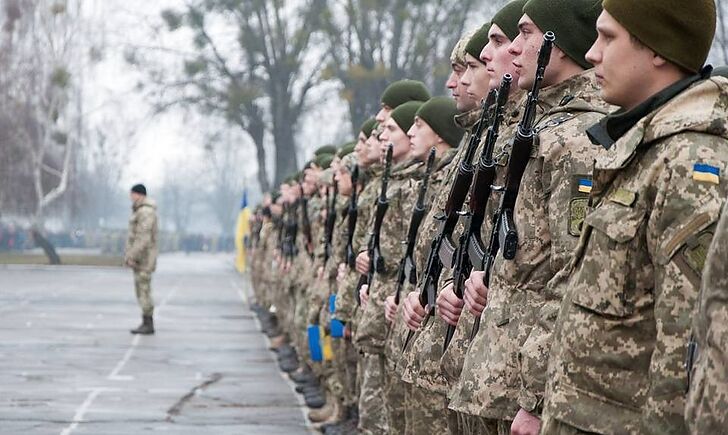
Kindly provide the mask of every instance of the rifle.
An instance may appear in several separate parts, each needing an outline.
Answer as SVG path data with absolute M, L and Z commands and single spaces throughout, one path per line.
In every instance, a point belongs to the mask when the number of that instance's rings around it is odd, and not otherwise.
M 540 89 L 548 65 L 555 40 L 554 32 L 547 32 L 539 52 L 536 74 L 532 89 L 528 95 L 522 119 L 519 123 L 510 154 L 505 184 L 499 206 L 495 215 L 487 248 L 482 256 L 477 252 L 470 253 L 473 269 L 486 272 L 483 281 L 487 288 L 490 284 L 492 266 L 500 249 L 505 260 L 511 260 L 515 258 L 518 245 L 518 236 L 513 217 L 513 213 L 522 177 L 530 158 L 535 136 L 534 127 Z M 480 324 L 480 317 L 476 317 L 471 334 L 471 340 L 477 334 Z
M 464 155 L 458 168 L 458 172 L 450 190 L 444 211 L 434 218 L 441 222 L 436 237 L 432 240 L 420 288 L 419 303 L 423 308 L 429 306 L 428 319 L 434 312 L 436 294 L 438 282 L 444 265 L 440 259 L 444 254 L 440 255 L 441 250 L 451 250 L 454 255 L 455 248 L 451 240 L 452 234 L 459 218 L 458 214 L 464 203 L 474 175 L 474 170 L 472 162 L 485 125 L 487 123 L 488 107 L 494 103 L 496 92 L 492 90 L 481 106 L 481 116 L 470 139 Z M 403 351 L 407 348 L 409 342 L 414 334 L 410 329 L 405 340 Z
M 301 208 L 302 214 L 301 219 L 302 223 L 302 227 L 306 241 L 306 250 L 312 260 L 314 256 L 313 249 L 313 241 L 311 229 L 311 224 L 309 215 L 308 210 L 308 200 L 305 196 L 302 183 L 299 182 L 299 187 L 301 195 L 300 202 L 301 200 Z
M 381 253 L 380 246 L 380 234 L 385 215 L 388 209 L 389 203 L 387 196 L 387 191 L 392 163 L 393 146 L 391 143 L 387 148 L 385 163 L 385 168 L 382 177 L 380 196 L 377 200 L 377 205 L 373 230 L 368 243 L 367 249 L 369 260 L 369 266 L 367 274 L 361 275 L 356 290 L 356 299 L 358 304 L 361 304 L 359 291 L 363 285 L 367 285 L 371 288 L 375 272 L 380 274 L 386 272 L 385 260 Z
M 336 219 L 336 203 L 338 192 L 338 183 L 335 179 L 333 182 L 333 192 L 330 204 L 326 202 L 327 211 L 325 225 L 325 233 L 324 260 L 323 265 L 325 266 L 331 255 L 333 235 Z
M 469 255 L 471 251 L 484 252 L 485 249 L 481 240 L 480 231 L 485 218 L 486 208 L 493 189 L 496 176 L 496 164 L 493 158 L 494 148 L 499 136 L 499 128 L 503 118 L 504 107 L 508 100 L 511 84 L 513 79 L 511 75 L 505 74 L 501 82 L 494 113 L 478 163 L 477 171 L 471 185 L 469 195 L 468 210 L 465 214 L 465 226 L 459 238 L 459 243 L 453 259 L 440 257 L 443 264 L 454 263 L 454 290 L 457 297 L 462 300 L 464 284 L 472 269 L 472 264 Z M 454 325 L 448 325 L 444 343 L 443 352 L 447 349 L 456 329 Z
M 432 148 L 428 156 L 425 174 L 418 193 L 417 201 L 413 209 L 408 230 L 407 242 L 406 252 L 399 265 L 396 291 L 394 301 L 398 305 L 400 301 L 401 290 L 404 286 L 405 282 L 415 285 L 417 284 L 416 266 L 414 260 L 414 251 L 418 232 L 422 221 L 427 211 L 425 202 L 431 175 L 433 170 L 436 153 L 435 148 Z
M 347 211 L 348 221 L 348 229 L 346 251 L 345 255 L 346 261 L 350 269 L 354 269 L 355 265 L 356 255 L 353 249 L 353 239 L 358 216 L 357 200 L 358 195 L 357 193 L 359 173 L 359 169 L 358 165 L 355 165 L 352 171 L 351 179 L 352 183 L 352 191 L 349 206 Z

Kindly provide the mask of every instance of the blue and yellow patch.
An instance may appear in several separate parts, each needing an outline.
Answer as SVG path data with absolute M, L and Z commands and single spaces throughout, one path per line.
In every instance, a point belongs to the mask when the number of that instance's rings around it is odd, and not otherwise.
M 720 168 L 706 164 L 699 163 L 695 163 L 693 169 L 693 174 L 692 176 L 693 180 L 698 181 L 711 183 L 716 185 L 720 184 Z
M 590 194 L 592 190 L 593 185 L 592 180 L 584 178 L 580 178 L 582 179 L 579 179 L 578 188 L 579 192 L 582 193 Z

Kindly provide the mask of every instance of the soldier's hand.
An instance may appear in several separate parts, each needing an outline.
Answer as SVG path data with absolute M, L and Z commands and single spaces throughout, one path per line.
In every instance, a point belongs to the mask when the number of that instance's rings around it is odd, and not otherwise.
M 323 280 L 324 278 L 324 267 L 320 265 L 317 271 L 317 276 L 319 280 Z
M 347 270 L 347 266 L 345 263 L 341 263 L 338 265 L 337 276 L 337 282 L 339 283 L 343 282 L 346 277 Z
M 369 257 L 368 252 L 364 251 L 357 256 L 355 268 L 357 272 L 363 275 L 369 273 Z
M 393 323 L 396 317 L 397 313 L 398 306 L 395 302 L 395 297 L 393 295 L 386 297 L 385 304 L 385 317 L 389 323 Z
M 344 329 L 343 334 L 345 339 L 351 339 L 352 334 L 350 329 L 349 326 L 345 326 Z
M 359 294 L 361 302 L 361 306 L 366 309 L 366 305 L 367 307 L 369 296 L 368 292 L 369 286 L 365 284 L 363 285 L 362 285 L 359 291 Z
M 520 408 L 511 426 L 511 435 L 538 435 L 540 431 L 541 420 L 536 416 Z
M 465 282 L 464 303 L 465 307 L 474 315 L 478 317 L 481 315 L 487 305 L 488 288 L 485 286 L 483 280 L 486 273 L 475 270 Z
M 402 313 L 406 324 L 409 329 L 415 331 L 419 329 L 426 315 L 425 309 L 420 305 L 419 298 L 419 292 L 410 292 L 406 297 L 403 303 L 403 309 Z
M 454 290 L 454 284 L 450 282 L 439 294 L 437 300 L 438 316 L 448 324 L 456 327 L 465 302 L 456 296 Z

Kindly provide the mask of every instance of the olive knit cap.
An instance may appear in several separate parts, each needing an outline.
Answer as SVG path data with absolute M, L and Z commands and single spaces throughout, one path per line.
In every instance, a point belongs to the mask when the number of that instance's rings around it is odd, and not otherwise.
M 716 8 L 714 0 L 604 0 L 602 7 L 632 35 L 661 57 L 693 73 L 700 71 L 706 62 L 716 30 Z
M 319 167 L 323 169 L 328 169 L 330 166 L 334 158 L 334 154 L 322 154 L 317 156 L 314 160 L 314 163 Z
M 364 134 L 366 138 L 369 138 L 371 135 L 377 122 L 374 118 L 370 118 L 363 123 L 360 129 L 360 132 Z
M 566 55 L 583 68 L 588 69 L 593 67 L 584 57 L 596 40 L 597 36 L 596 27 L 596 20 L 602 11 L 601 0 L 529 0 L 523 8 L 524 14 L 528 15 L 543 33 L 550 31 L 554 32 L 556 37 L 555 45 L 561 49 Z M 663 0 L 654 0 L 658 2 Z
M 339 149 L 337 153 L 337 157 L 342 158 L 352 153 L 353 152 L 356 145 L 356 142 L 352 142 L 345 144 Z
M 452 64 L 458 64 L 464 66 L 466 65 L 465 56 L 465 48 L 472 37 L 476 33 L 477 29 L 469 32 L 462 37 L 455 46 L 452 51 L 450 58 Z
M 458 113 L 456 105 L 452 98 L 444 97 L 434 97 L 422 105 L 417 112 L 416 116 L 429 125 L 436 134 L 446 143 L 452 147 L 458 147 L 465 131 L 455 123 L 455 117 Z
M 417 112 L 424 103 L 420 101 L 411 101 L 401 105 L 391 112 L 391 117 L 400 128 L 406 133 L 407 133 L 413 124 L 415 116 Z
M 523 15 L 523 8 L 527 2 L 527 0 L 515 0 L 508 3 L 499 11 L 495 14 L 492 20 L 492 24 L 498 25 L 498 26 L 505 34 L 512 42 L 518 35 L 519 33 L 518 23 Z
M 480 54 L 488 42 L 488 33 L 492 24 L 488 22 L 481 27 L 473 34 L 465 48 L 465 52 L 469 54 L 479 61 L 479 62 L 484 63 L 480 59 Z
M 406 102 L 413 101 L 419 101 L 423 102 L 429 100 L 430 94 L 424 84 L 420 81 L 404 79 L 391 84 L 385 89 L 380 102 L 392 109 L 395 109 Z
M 326 145 L 319 148 L 314 152 L 314 156 L 317 157 L 323 154 L 334 154 L 337 152 L 337 148 L 335 146 L 331 145 Z

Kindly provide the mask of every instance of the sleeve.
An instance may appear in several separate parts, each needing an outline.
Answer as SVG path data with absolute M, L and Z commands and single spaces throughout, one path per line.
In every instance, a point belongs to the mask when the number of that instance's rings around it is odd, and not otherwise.
M 653 312 L 656 329 L 656 339 L 649 366 L 649 389 L 646 402 L 642 410 L 642 429 L 651 431 L 684 426 L 684 400 L 687 387 L 687 374 L 684 367 L 686 345 L 689 341 L 691 324 L 708 249 L 713 237 L 722 206 L 722 199 L 726 196 L 725 183 L 699 181 L 694 178 L 695 157 L 683 160 L 678 157 L 670 162 L 667 170 L 665 187 L 659 190 L 648 225 L 648 248 L 653 259 L 654 269 L 654 303 Z M 672 140 L 674 146 L 692 150 L 699 161 L 719 169 L 720 174 L 724 173 L 726 166 L 715 152 L 718 147 L 690 147 L 683 141 L 699 142 L 701 138 L 681 135 L 685 137 Z

